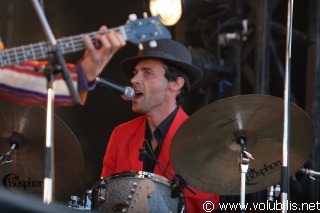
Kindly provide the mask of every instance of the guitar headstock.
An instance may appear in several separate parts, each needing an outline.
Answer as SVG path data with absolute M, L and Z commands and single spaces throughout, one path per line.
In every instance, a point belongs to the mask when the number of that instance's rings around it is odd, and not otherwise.
M 134 20 L 134 19 L 129 20 L 127 24 L 124 25 L 125 34 L 126 36 L 126 40 L 132 43 L 137 44 L 141 43 L 142 42 L 155 40 L 162 39 L 171 39 L 171 34 L 169 31 L 162 23 L 159 16 L 154 16 L 156 17 L 151 17 L 147 18 L 139 19 Z

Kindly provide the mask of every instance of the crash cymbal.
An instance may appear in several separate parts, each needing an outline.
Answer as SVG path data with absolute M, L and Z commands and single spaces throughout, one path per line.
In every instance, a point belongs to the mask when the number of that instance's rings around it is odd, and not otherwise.
M 0 187 L 6 188 L 10 191 L 23 192 L 42 196 L 43 193 L 44 183 L 45 148 L 46 136 L 46 109 L 38 106 L 34 107 L 27 107 L 18 105 L 3 101 L 0 101 L 0 155 L 6 154 L 11 148 L 12 142 L 18 142 L 18 147 L 13 150 L 8 159 L 4 159 L 0 160 L 0 176 L 2 183 Z M 55 171 L 54 196 L 56 200 L 64 200 L 70 197 L 81 184 L 84 170 L 84 159 L 81 147 L 76 137 L 64 122 L 56 116 L 54 116 L 54 135 L 53 139 L 54 143 L 54 159 Z
M 238 159 L 241 152 L 241 146 L 237 139 L 239 135 L 246 138 L 246 142 L 245 146 L 254 159 L 249 161 L 249 167 L 246 177 L 246 193 L 251 193 L 263 190 L 271 186 L 281 182 L 281 176 L 282 158 L 284 103 L 283 99 L 271 96 L 253 94 L 251 95 L 243 95 L 226 98 L 207 105 L 194 113 L 189 118 L 178 130 L 173 139 L 170 150 L 170 157 L 174 170 L 187 180 L 190 185 L 201 190 L 222 195 L 240 195 L 240 170 Z M 290 174 L 292 174 L 302 167 L 310 156 L 314 145 L 315 135 L 313 124 L 307 114 L 295 104 L 291 103 L 290 124 L 290 142 L 289 159 Z

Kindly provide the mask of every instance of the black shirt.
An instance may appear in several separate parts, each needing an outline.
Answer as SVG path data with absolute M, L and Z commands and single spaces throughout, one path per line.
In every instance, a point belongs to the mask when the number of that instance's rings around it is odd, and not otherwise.
M 146 152 L 147 152 L 149 156 L 153 156 L 153 159 L 150 159 L 150 157 L 145 157 L 143 161 L 143 170 L 147 172 L 153 172 L 155 167 L 156 163 L 154 159 L 158 159 L 159 154 L 165 137 L 172 122 L 177 113 L 179 107 L 177 106 L 175 110 L 156 128 L 153 134 L 158 144 L 158 145 L 154 151 L 153 151 L 151 143 L 152 136 L 150 135 L 152 134 L 147 120 L 146 128 L 145 137 L 147 143 L 144 144 Z

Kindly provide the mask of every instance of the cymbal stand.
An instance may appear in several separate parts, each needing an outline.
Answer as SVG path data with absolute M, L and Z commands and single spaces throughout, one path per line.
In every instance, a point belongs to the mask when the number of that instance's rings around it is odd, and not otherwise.
M 56 67 L 62 67 L 58 71 L 62 71 L 62 75 L 66 83 L 75 103 L 80 104 L 80 99 L 72 83 L 71 77 L 66 66 L 64 59 L 61 53 L 57 42 L 50 28 L 45 16 L 42 8 L 38 0 L 31 0 L 42 26 L 47 38 L 48 42 L 48 53 L 49 69 L 46 69 L 47 81 L 47 106 L 46 129 L 46 136 L 45 169 L 44 189 L 43 194 L 43 201 L 45 204 L 49 204 L 53 201 L 54 187 L 54 156 L 53 123 L 54 110 L 53 106 L 54 102 L 54 71 L 57 71 Z
M 241 175 L 240 180 L 241 180 L 240 195 L 240 206 L 241 212 L 245 212 L 245 198 L 246 178 L 246 174 L 248 170 L 249 166 L 249 163 L 250 159 L 254 160 L 254 159 L 250 153 L 247 150 L 245 146 L 246 142 L 246 137 L 244 134 L 240 133 L 236 135 L 236 139 L 239 144 L 241 145 L 241 152 L 238 159 L 240 168 Z

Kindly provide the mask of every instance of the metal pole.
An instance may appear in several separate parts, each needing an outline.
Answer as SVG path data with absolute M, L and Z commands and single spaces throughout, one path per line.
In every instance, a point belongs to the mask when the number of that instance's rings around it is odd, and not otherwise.
M 286 46 L 286 58 L 285 71 L 284 94 L 284 116 L 283 149 L 283 153 L 282 179 L 281 178 L 282 185 L 282 191 L 281 196 L 282 212 L 287 212 L 289 205 L 288 199 L 289 187 L 289 158 L 290 142 L 289 144 L 290 138 L 290 82 L 290 71 L 291 53 L 292 31 L 292 22 L 293 4 L 293 0 L 289 0 L 288 5 L 287 29 Z

